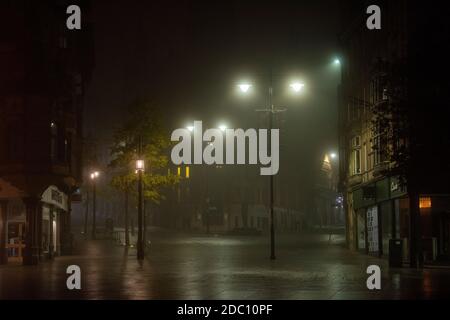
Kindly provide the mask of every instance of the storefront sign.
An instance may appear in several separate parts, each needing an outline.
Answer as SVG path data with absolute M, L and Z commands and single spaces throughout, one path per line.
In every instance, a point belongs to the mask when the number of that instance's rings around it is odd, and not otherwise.
M 392 180 L 391 183 L 391 192 L 399 190 L 399 184 L 397 180 Z
M 42 198 L 43 203 L 51 204 L 57 207 L 66 211 L 67 211 L 68 205 L 68 198 L 66 194 L 58 189 L 56 186 L 51 186 L 43 193 Z
M 375 186 L 365 186 L 362 188 L 363 192 L 363 199 L 375 199 L 376 197 L 376 190 Z
M 51 199 L 56 202 L 60 204 L 62 204 L 63 198 L 62 199 L 62 194 L 57 190 L 56 189 L 52 189 L 51 192 Z

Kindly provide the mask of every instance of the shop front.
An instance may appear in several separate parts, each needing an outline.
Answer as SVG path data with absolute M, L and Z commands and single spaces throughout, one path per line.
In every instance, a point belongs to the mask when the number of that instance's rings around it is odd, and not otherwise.
M 420 220 L 422 239 L 422 249 L 425 262 L 432 262 L 436 261 L 450 263 L 450 195 L 434 195 L 421 195 L 419 199 L 420 216 Z
M 68 210 L 68 199 L 67 195 L 54 186 L 50 186 L 43 193 L 41 199 L 35 199 L 16 197 L 2 198 L 0 212 L 0 245 L 2 249 L 0 253 L 0 263 L 5 264 L 18 264 L 28 262 L 33 265 L 38 261 L 47 258 L 51 258 L 61 253 L 61 225 L 64 215 Z
M 49 258 L 60 255 L 61 253 L 61 241 L 62 243 L 61 233 L 63 217 L 68 212 L 68 199 L 67 195 L 54 186 L 50 186 L 43 194 L 42 199 L 42 211 L 41 244 L 42 256 Z
M 409 221 L 409 202 L 405 188 L 401 187 L 397 177 L 384 177 L 386 178 L 361 186 L 359 186 L 352 190 L 353 207 L 355 212 L 356 222 L 354 225 L 356 229 L 355 245 L 358 250 L 370 255 L 379 256 L 388 256 L 389 252 L 389 243 L 391 239 L 401 239 L 403 247 L 403 258 L 406 262 L 408 257 Z

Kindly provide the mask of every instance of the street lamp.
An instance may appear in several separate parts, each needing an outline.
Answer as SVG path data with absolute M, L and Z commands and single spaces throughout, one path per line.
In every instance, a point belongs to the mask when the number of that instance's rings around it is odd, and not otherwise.
M 274 175 L 270 175 L 270 244 L 271 250 L 270 257 L 271 261 L 276 259 L 275 250 L 275 235 L 274 212 Z M 274 114 L 286 111 L 286 109 L 282 108 L 278 108 L 274 106 L 273 101 L 273 95 L 272 72 L 270 75 L 270 85 L 268 89 L 269 99 L 269 106 L 265 109 L 260 109 L 256 111 L 269 113 L 269 133 L 273 128 Z M 305 84 L 301 82 L 293 82 L 288 86 L 296 93 L 300 93 L 305 86 Z M 252 85 L 246 83 L 237 85 L 242 93 L 247 93 Z M 268 149 L 271 150 L 271 139 L 269 139 L 269 144 Z
M 136 171 L 138 175 L 138 229 L 137 252 L 137 260 L 144 260 L 144 254 L 143 233 L 143 216 L 142 203 L 143 199 L 142 184 L 142 176 L 145 169 L 145 164 L 144 160 L 136 160 Z
M 96 238 L 96 180 L 97 180 L 99 176 L 99 172 L 97 171 L 95 171 L 91 173 L 90 177 L 92 181 L 93 189 L 93 214 L 92 233 L 92 239 L 95 240 Z
M 224 131 L 228 128 L 227 127 L 226 125 L 219 125 L 218 127 L 222 132 L 226 132 Z
M 247 93 L 252 86 L 251 84 L 245 83 L 241 83 L 243 84 L 239 84 L 238 87 L 242 93 Z
M 301 91 L 305 85 L 303 83 L 297 82 L 293 82 L 295 83 L 290 84 L 290 88 L 291 87 L 293 91 L 297 93 Z
M 340 61 L 338 58 L 335 58 L 333 63 L 336 65 L 340 65 L 341 62 Z
M 194 130 L 194 126 L 190 126 L 192 125 L 188 126 L 187 125 L 187 129 L 191 132 L 195 131 Z
M 337 158 L 337 154 L 333 152 L 331 154 L 330 152 L 330 157 L 333 159 Z

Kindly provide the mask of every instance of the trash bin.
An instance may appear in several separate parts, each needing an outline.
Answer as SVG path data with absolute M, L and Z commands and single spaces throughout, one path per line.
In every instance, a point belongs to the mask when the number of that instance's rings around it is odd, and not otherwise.
M 395 267 L 399 268 L 402 267 L 403 258 L 402 254 L 403 248 L 403 240 L 401 239 L 390 239 L 389 242 L 389 266 L 391 267 Z

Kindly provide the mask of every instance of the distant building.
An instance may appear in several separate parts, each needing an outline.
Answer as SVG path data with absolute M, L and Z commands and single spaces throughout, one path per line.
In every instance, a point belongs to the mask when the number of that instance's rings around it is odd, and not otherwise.
M 378 256 L 388 256 L 390 239 L 401 239 L 403 259 L 412 266 L 421 265 L 424 261 L 429 263 L 450 258 L 450 197 L 448 155 L 449 132 L 448 125 L 441 119 L 448 119 L 448 95 L 448 67 L 446 62 L 444 45 L 449 29 L 434 7 L 401 0 L 379 2 L 382 12 L 382 30 L 368 30 L 366 26 L 366 7 L 373 3 L 365 1 L 350 1 L 343 3 L 341 12 L 343 24 L 340 39 L 343 54 L 339 114 L 340 172 L 340 187 L 345 199 L 348 247 Z
M 338 163 L 337 159 L 333 159 L 330 154 L 325 154 L 322 163 L 315 187 L 314 194 L 315 206 L 316 210 L 313 214 L 313 224 L 320 227 L 327 226 L 342 226 L 345 220 L 343 215 L 342 200 L 337 190 L 338 182 Z
M 269 211 L 269 177 L 259 175 L 259 167 L 246 166 L 208 165 L 184 166 L 170 168 L 171 174 L 177 174 L 183 178 L 180 183 L 164 193 L 166 197 L 157 212 L 152 214 L 152 224 L 173 228 L 215 233 L 240 232 L 268 232 L 270 226 Z M 299 198 L 295 188 L 280 190 L 279 184 L 275 183 L 275 191 L 274 206 L 276 231 L 285 233 L 298 232 L 302 229 L 304 217 L 302 208 L 295 205 L 294 200 Z
M 82 111 L 84 90 L 92 69 L 93 57 L 89 19 L 89 1 L 78 1 L 83 9 L 83 30 L 71 31 L 66 29 L 66 8 L 73 2 L 65 1 L 47 1 L 41 2 L 25 0 L 21 1 L 2 1 L 0 5 L 0 29 L 5 30 L 0 39 L 0 131 L 0 263 L 22 262 L 26 264 L 37 264 L 39 260 L 70 252 L 71 246 L 70 220 L 72 196 L 81 185 Z

